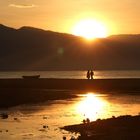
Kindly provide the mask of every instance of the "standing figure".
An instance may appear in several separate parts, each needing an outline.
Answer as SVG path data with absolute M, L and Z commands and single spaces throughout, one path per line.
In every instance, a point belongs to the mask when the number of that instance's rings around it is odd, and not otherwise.
M 91 70 L 90 74 L 91 78 L 92 80 L 94 75 L 94 74 L 95 73 Z
M 87 73 L 87 79 L 90 79 L 90 70 L 88 70 Z

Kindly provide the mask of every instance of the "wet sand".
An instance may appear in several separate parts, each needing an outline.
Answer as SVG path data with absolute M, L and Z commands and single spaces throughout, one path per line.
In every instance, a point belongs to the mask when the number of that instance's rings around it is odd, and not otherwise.
M 25 104 L 31 104 L 45 102 L 49 100 L 59 100 L 70 99 L 76 97 L 78 97 L 77 96 L 73 94 L 69 91 L 59 90 L 53 90 L 39 89 L 35 89 L 19 88 L 7 88 L 5 89 L 0 89 L 0 108 L 8 108 L 14 106 Z
M 96 121 L 84 124 L 75 125 L 67 126 L 63 127 L 62 129 L 73 132 L 79 133 L 82 135 L 77 139 L 80 140 L 130 140 L 134 139 L 135 140 L 139 140 L 140 136 L 140 115 L 134 116 L 126 115 L 128 116 L 121 116 L 116 118 L 114 117 L 107 119 L 100 120 L 99 118 L 97 121 Z
M 72 98 L 77 96 L 68 91 L 72 90 L 86 90 L 91 91 L 89 90 L 96 91 L 102 91 L 102 93 L 105 91 L 112 91 L 117 93 L 118 94 L 130 94 L 128 93 L 140 94 L 140 79 L 96 79 L 92 80 L 82 79 L 45 79 L 42 78 L 38 79 L 0 79 L 0 108 L 10 107 L 13 106 L 21 104 L 31 103 L 44 102 L 42 101 L 52 100 L 67 99 Z M 66 93 L 65 90 L 67 90 L 67 91 Z

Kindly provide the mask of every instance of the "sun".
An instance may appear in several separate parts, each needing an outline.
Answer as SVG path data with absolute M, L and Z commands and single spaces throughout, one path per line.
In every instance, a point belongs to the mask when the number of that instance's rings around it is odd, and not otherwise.
M 77 36 L 81 36 L 89 40 L 96 38 L 103 38 L 107 37 L 107 29 L 104 24 L 98 21 L 91 19 L 84 19 L 86 20 L 82 20 L 75 25 L 72 31 L 73 34 Z

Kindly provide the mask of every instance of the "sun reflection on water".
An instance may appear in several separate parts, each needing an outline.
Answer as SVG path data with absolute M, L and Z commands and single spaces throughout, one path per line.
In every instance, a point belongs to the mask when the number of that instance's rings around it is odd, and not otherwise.
M 97 119 L 100 116 L 98 115 L 105 114 L 106 112 L 105 108 L 107 107 L 107 102 L 97 94 L 93 93 L 86 93 L 88 94 L 84 94 L 82 100 L 76 105 L 76 109 L 78 113 L 82 116 L 83 116 L 83 119 L 88 118 L 92 121 Z

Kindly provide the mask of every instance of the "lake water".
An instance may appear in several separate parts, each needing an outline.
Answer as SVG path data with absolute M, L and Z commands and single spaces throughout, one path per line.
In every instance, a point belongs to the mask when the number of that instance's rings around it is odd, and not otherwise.
M 0 78 L 20 78 L 24 75 L 40 75 L 42 79 L 43 78 L 61 78 L 78 79 L 86 79 L 86 71 L 31 71 L 27 72 L 23 71 L 17 71 L 19 72 L 13 71 L 15 72 L 0 72 Z M 138 70 L 136 71 L 132 70 L 128 71 L 122 70 L 124 71 L 120 70 L 122 71 L 94 71 L 94 77 L 95 79 L 99 79 L 116 78 L 140 78 L 140 69 L 138 72 Z
M 4 110 L 0 110 L 0 112 L 6 112 L 10 114 L 8 119 L 0 119 L 0 140 L 40 140 L 38 139 L 45 140 L 61 140 L 64 135 L 69 139 L 73 134 L 75 137 L 79 134 L 76 135 L 60 129 L 60 127 L 67 125 L 76 124 L 81 123 L 83 119 L 88 118 L 91 120 L 95 120 L 99 118 L 106 118 L 114 116 L 125 115 L 131 114 L 132 115 L 137 115 L 140 110 L 140 95 L 133 95 L 119 94 L 119 95 L 106 92 L 105 94 L 99 93 L 88 92 L 82 91 L 70 91 L 73 93 L 78 95 L 77 98 L 73 98 L 68 100 L 59 100 L 49 101 L 44 103 L 28 105 L 22 105 L 14 107 Z M 48 127 L 43 129 L 43 125 Z M 64 92 L 69 92 L 67 91 L 61 91 Z

